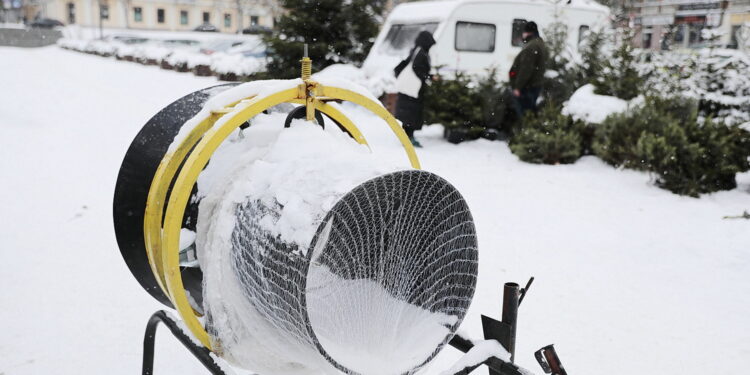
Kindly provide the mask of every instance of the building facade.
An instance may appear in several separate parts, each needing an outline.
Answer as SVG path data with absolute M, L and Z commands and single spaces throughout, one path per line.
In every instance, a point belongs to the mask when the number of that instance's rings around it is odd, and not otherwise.
M 707 46 L 710 42 L 703 31 L 705 29 L 719 30 L 722 34 L 718 39 L 718 45 L 736 48 L 738 44 L 737 36 L 739 31 L 743 26 L 750 27 L 750 0 L 630 0 L 625 3 L 631 26 L 636 30 L 635 42 L 636 46 L 649 49 L 696 48 Z
M 235 33 L 244 28 L 251 26 L 273 27 L 276 18 L 279 14 L 279 8 L 276 1 L 244 0 L 29 0 L 29 19 L 39 16 L 56 19 L 67 25 L 78 25 L 90 27 L 99 26 L 101 13 L 101 23 L 103 27 L 174 31 L 188 31 L 205 24 L 214 25 L 220 32 Z

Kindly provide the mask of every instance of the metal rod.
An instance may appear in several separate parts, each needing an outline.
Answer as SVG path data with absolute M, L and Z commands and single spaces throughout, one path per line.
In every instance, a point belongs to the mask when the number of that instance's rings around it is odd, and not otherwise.
M 161 310 L 153 314 L 148 321 L 144 337 L 143 350 L 144 348 L 142 371 L 143 375 L 153 375 L 154 352 L 156 328 L 161 321 L 170 331 L 208 370 L 213 375 L 227 375 L 219 366 L 210 355 L 210 351 L 206 348 L 198 345 L 189 337 L 185 334 L 175 321 L 170 318 L 165 311 Z
M 526 285 L 522 290 L 521 288 L 521 294 L 518 302 L 519 308 L 520 306 L 532 284 L 535 278 L 532 275 L 528 281 Z
M 502 313 L 502 323 L 506 324 L 509 329 L 509 333 L 502 344 L 511 355 L 511 362 L 514 362 L 515 358 L 516 335 L 518 310 L 520 295 L 520 286 L 516 283 L 506 283 L 504 287 L 504 291 Z

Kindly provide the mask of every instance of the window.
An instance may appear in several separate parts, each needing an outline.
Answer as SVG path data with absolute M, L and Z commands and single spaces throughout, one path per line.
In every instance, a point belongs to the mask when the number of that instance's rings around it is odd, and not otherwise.
M 250 16 L 250 25 L 253 26 L 258 26 L 259 22 L 259 17 L 257 16 Z
M 422 24 L 393 24 L 388 31 L 384 40 L 381 50 L 387 54 L 401 56 L 405 56 L 414 45 L 418 33 L 424 30 L 433 33 L 436 29 L 439 23 L 424 23 Z
M 642 35 L 642 48 L 646 49 L 650 49 L 651 48 L 652 40 L 652 32 L 644 32 Z
M 582 49 L 582 43 L 588 36 L 590 31 L 590 27 L 587 25 L 582 25 L 579 27 L 578 38 L 578 50 Z
M 157 11 L 157 22 L 160 23 L 164 23 L 165 21 L 165 10 L 162 8 L 158 8 Z
M 209 23 L 210 21 L 210 13 L 208 12 L 204 12 L 203 11 L 202 16 L 203 23 Z
M 133 10 L 134 21 L 137 22 L 142 22 L 143 18 L 142 8 L 140 7 L 134 7 Z
M 688 37 L 689 35 L 688 46 L 691 47 L 699 47 L 705 42 L 702 36 L 702 31 L 706 25 L 702 24 L 689 24 L 689 32 Z
M 108 4 L 104 4 L 100 3 L 100 16 L 102 20 L 108 20 L 109 18 L 109 8 Z
M 687 26 L 683 24 L 679 24 L 676 26 L 676 30 L 673 38 L 675 43 L 677 43 L 681 44 L 684 42 L 685 26 Z
M 495 48 L 496 25 L 490 24 L 463 22 L 457 22 L 456 26 L 455 41 L 455 49 L 458 51 L 483 52 L 493 52 Z
M 181 10 L 180 13 L 180 24 L 183 25 L 187 25 L 188 23 L 188 11 L 184 10 Z
M 67 18 L 68 24 L 74 24 L 75 22 L 75 4 L 71 2 L 67 4 Z
M 228 27 L 227 28 L 231 27 L 231 14 L 224 14 L 224 27 Z
M 736 49 L 740 48 L 739 47 L 739 42 L 738 37 L 740 38 L 742 37 L 741 30 L 742 25 L 732 25 L 731 28 L 730 38 L 730 42 L 727 48 Z
M 524 42 L 523 41 L 523 36 L 522 36 L 525 25 L 527 21 L 523 19 L 514 19 L 512 23 L 511 44 L 513 46 L 522 46 Z

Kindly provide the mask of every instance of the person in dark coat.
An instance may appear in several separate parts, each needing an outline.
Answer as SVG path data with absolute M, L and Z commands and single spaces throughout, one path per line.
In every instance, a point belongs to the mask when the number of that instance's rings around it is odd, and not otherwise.
M 404 129 L 412 143 L 416 147 L 422 147 L 414 137 L 414 132 L 422 128 L 424 107 L 424 94 L 426 83 L 430 76 L 431 64 L 429 53 L 430 48 L 436 43 L 430 31 L 422 31 L 417 36 L 414 47 L 407 58 L 397 65 L 394 70 L 397 80 L 398 96 L 396 106 L 395 117 L 402 122 Z
M 526 111 L 531 110 L 536 111 L 536 102 L 541 92 L 548 56 L 548 52 L 544 42 L 540 36 L 537 26 L 535 22 L 526 22 L 522 36 L 525 44 L 521 52 L 517 55 L 509 72 L 510 83 L 512 90 L 512 104 L 515 111 L 520 119 Z

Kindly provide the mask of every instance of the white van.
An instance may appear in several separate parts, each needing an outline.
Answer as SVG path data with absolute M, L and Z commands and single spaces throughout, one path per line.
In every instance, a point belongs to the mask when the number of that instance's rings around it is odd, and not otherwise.
M 597 29 L 609 25 L 609 9 L 593 0 L 564 0 L 557 2 L 546 0 L 447 0 L 443 1 L 423 1 L 404 3 L 395 7 L 388 17 L 363 66 L 366 75 L 372 77 L 392 69 L 407 56 L 418 33 L 423 30 L 432 32 L 436 41 L 430 52 L 433 67 L 442 66 L 441 72 L 461 71 L 473 75 L 485 74 L 489 68 L 496 67 L 501 78 L 507 78 L 507 73 L 515 57 L 523 46 L 521 35 L 526 21 L 536 21 L 543 38 L 545 28 L 556 19 L 568 26 L 568 44 L 572 51 L 577 50 L 579 42 L 589 29 Z

